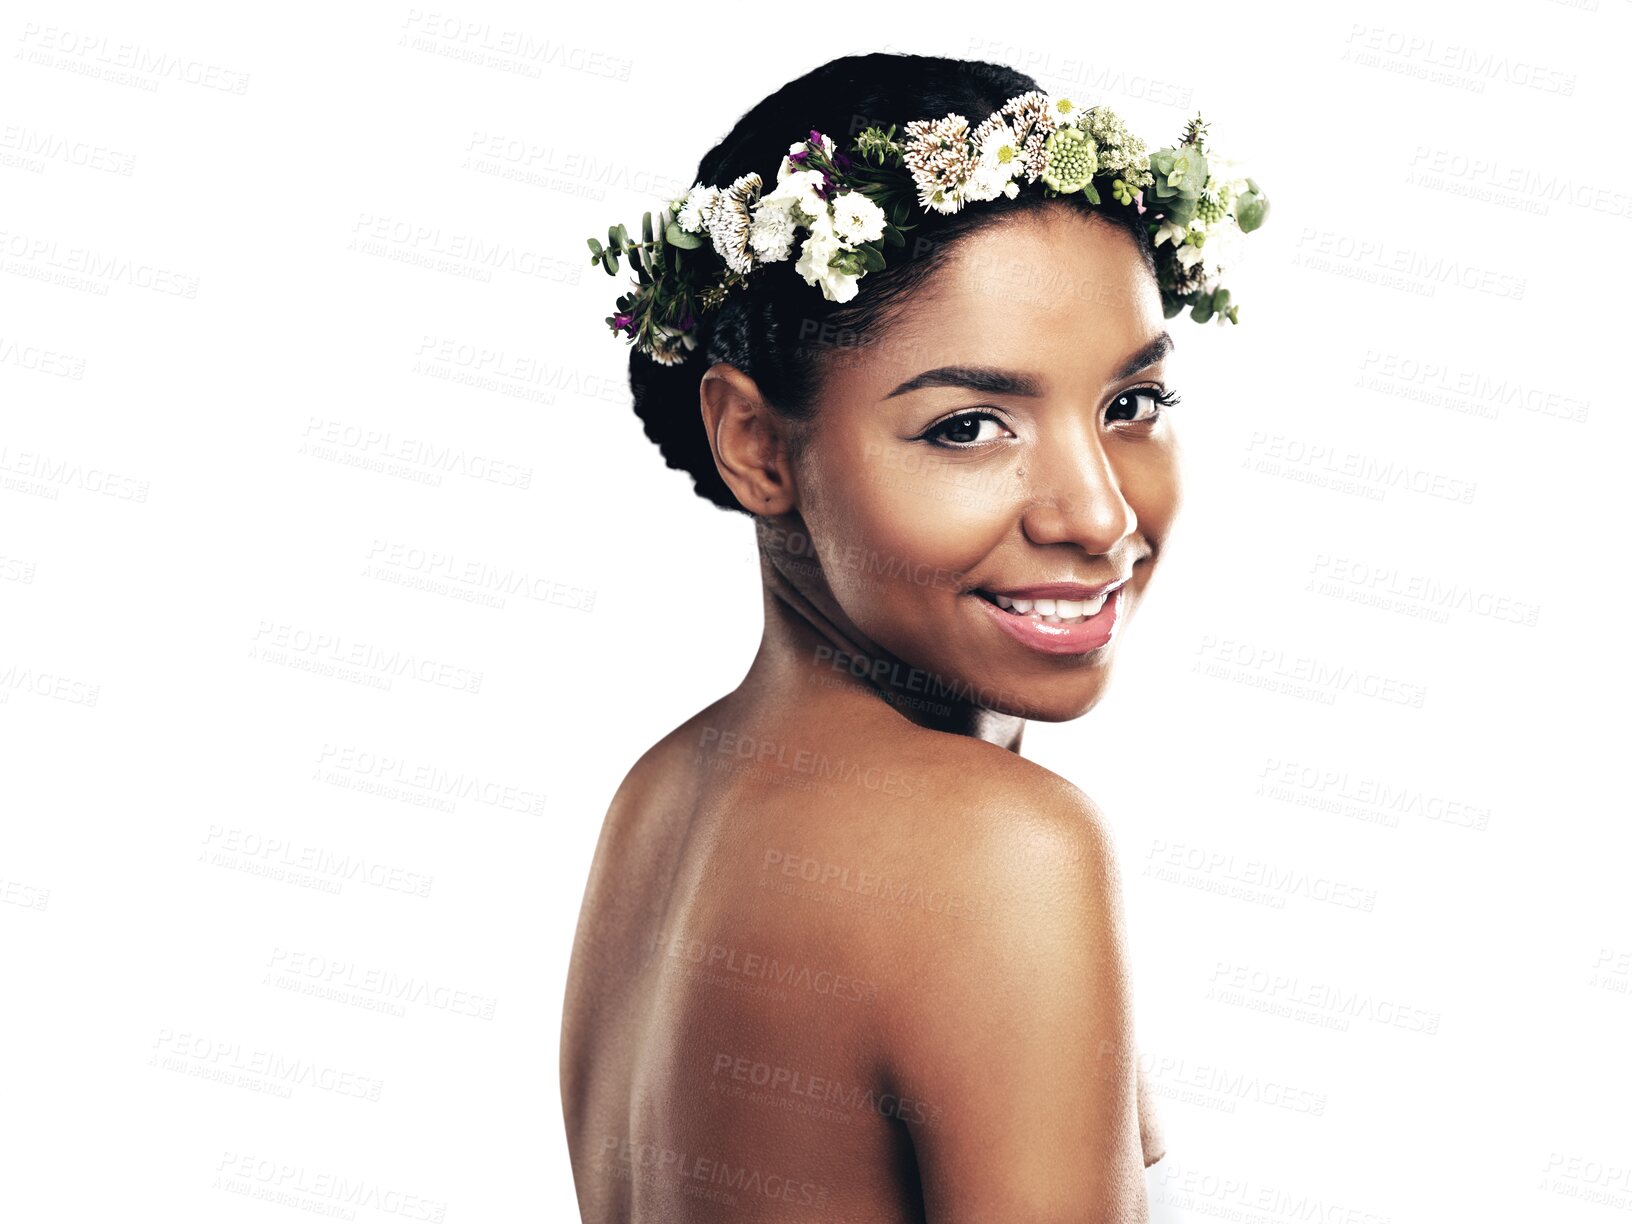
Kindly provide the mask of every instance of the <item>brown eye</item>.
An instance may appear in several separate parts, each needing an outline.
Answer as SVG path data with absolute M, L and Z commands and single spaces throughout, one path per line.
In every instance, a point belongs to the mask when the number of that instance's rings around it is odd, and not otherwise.
M 1117 396 L 1111 403 L 1107 411 L 1107 420 L 1148 422 L 1153 421 L 1161 415 L 1162 408 L 1178 404 L 1179 398 L 1178 394 L 1151 387 L 1130 388 Z
M 922 436 L 936 444 L 951 448 L 972 447 L 996 440 L 1000 435 L 995 431 L 1000 430 L 1007 432 L 1001 421 L 992 414 L 983 412 L 968 412 L 946 419 L 933 426 Z M 994 425 L 996 430 L 985 427 Z

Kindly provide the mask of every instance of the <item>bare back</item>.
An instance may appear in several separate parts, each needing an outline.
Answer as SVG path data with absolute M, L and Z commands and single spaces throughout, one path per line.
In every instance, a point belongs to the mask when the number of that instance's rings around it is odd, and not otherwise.
M 958 835 L 955 795 L 969 740 L 916 727 L 889 711 L 835 697 L 822 717 L 744 718 L 727 697 L 664 738 L 631 770 L 608 812 L 586 893 L 569 975 L 561 1050 L 562 1091 L 575 1179 L 585 1223 L 791 1218 L 888 1222 L 925 1219 L 912 1134 L 947 1123 L 958 1102 L 923 1099 L 896 1081 L 888 1053 L 903 992 L 912 990 L 914 962 L 991 916 L 978 872 L 948 847 Z M 1146 1165 L 1160 1155 L 1160 1143 L 1143 1124 Z M 978 746 L 1007 760 L 1019 759 L 991 745 Z

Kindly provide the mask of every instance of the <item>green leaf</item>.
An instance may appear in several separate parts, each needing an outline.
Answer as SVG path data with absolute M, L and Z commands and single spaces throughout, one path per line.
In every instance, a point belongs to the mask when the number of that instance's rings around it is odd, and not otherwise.
M 1164 296 L 1163 303 L 1163 312 L 1165 318 L 1173 318 L 1183 309 L 1185 302 L 1179 298 L 1171 298 Z
M 886 262 L 882 253 L 875 244 L 869 243 L 860 246 L 857 250 L 861 265 L 867 272 L 880 272 L 884 270 Z
M 650 243 L 653 241 L 653 236 L 652 217 L 649 211 L 643 214 L 642 224 L 643 242 Z
M 1082 189 L 1084 194 L 1092 205 L 1099 205 L 1101 202 L 1101 198 L 1094 184 L 1090 180 Z
M 887 225 L 884 235 L 886 241 L 892 245 L 902 249 L 907 245 L 904 235 L 900 229 L 893 225 Z
M 615 252 L 611 251 L 605 253 L 603 266 L 609 275 L 616 275 L 618 268 L 618 258 Z
M 891 217 L 892 221 L 898 226 L 905 225 L 910 215 L 910 202 L 904 197 L 897 200 L 892 210 Z
M 1269 205 L 1267 197 L 1255 191 L 1249 191 L 1238 198 L 1235 205 L 1234 214 L 1239 228 L 1244 232 L 1250 232 L 1262 225 L 1267 216 Z
M 1167 198 L 1174 195 L 1186 198 L 1197 198 L 1206 184 L 1208 172 L 1205 156 L 1189 145 L 1179 149 L 1164 148 L 1150 155 L 1150 168 L 1155 178 L 1155 191 L 1158 198 Z
M 603 249 L 600 243 L 594 238 L 588 238 L 588 245 L 592 253 L 598 259 Z
M 699 248 L 703 243 L 702 236 L 692 234 L 680 228 L 677 223 L 669 223 L 664 232 L 664 237 L 670 246 L 687 250 Z
M 628 236 L 626 228 L 621 222 L 608 229 L 608 246 L 614 250 L 621 252 L 626 248 L 628 241 Z
M 1191 318 L 1200 323 L 1207 323 L 1212 317 L 1214 312 L 1213 299 L 1209 296 L 1204 296 L 1196 301 L 1191 311 Z

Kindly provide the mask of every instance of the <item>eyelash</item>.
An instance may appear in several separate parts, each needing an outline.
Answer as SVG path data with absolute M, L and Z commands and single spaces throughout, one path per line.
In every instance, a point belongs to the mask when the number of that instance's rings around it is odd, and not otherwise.
M 981 442 L 961 443 L 938 440 L 935 432 L 958 421 L 980 418 L 993 420 L 1003 425 L 1002 421 L 996 414 L 982 410 L 968 410 L 942 419 L 928 428 L 918 439 L 944 449 L 974 450 L 990 444 Z M 1156 406 L 1154 411 L 1136 423 L 1143 425 L 1153 425 L 1162 415 L 1164 409 L 1173 407 L 1182 401 L 1178 392 L 1152 386 L 1130 387 L 1118 395 L 1117 400 L 1142 395 L 1153 400 Z

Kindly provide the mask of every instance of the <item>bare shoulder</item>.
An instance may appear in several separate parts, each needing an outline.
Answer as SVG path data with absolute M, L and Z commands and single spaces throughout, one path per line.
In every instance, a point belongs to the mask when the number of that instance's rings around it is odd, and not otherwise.
M 1136 1056 L 1118 874 L 1103 812 L 1081 789 L 1043 767 L 988 744 L 973 742 L 945 750 L 961 778 L 928 804 L 938 808 L 945 833 L 933 870 L 956 874 L 971 899 L 961 920 L 907 925 L 879 993 L 890 1079 L 903 1096 L 925 1102 L 933 1122 L 912 1127 L 932 1218 L 1022 1218 L 1036 1220 L 1145 1218 Z
M 729 697 L 722 697 L 690 717 L 654 742 L 638 756 L 628 769 L 613 796 L 609 810 L 614 813 L 634 805 L 655 786 L 665 784 L 672 780 L 672 768 L 680 761 L 694 754 L 698 745 L 706 736 L 710 728 L 718 725 Z
M 1114 859 L 1107 818 L 1097 803 L 1077 785 L 1040 764 L 991 743 L 969 737 L 928 733 L 934 737 L 920 742 L 925 785 L 917 803 L 955 825 L 958 836 L 942 838 L 939 844 L 950 859 L 966 870 L 977 872 L 996 890 L 1023 887 L 1032 892 L 1040 881 L 1103 883 L 1102 874 Z

